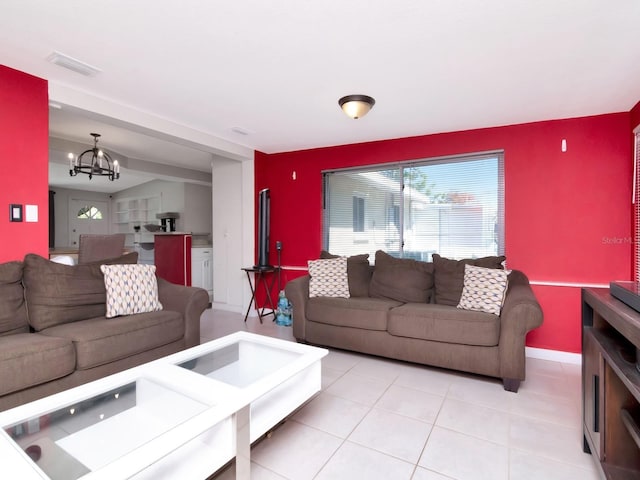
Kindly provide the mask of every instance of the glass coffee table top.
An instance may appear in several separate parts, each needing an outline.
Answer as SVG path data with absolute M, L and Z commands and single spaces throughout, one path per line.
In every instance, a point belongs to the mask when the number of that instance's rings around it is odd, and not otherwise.
M 249 479 L 250 444 L 284 419 L 321 389 L 321 360 L 328 352 L 323 349 L 243 332 L 239 332 L 215 340 L 0 413 L 0 460 L 20 473 L 9 478 L 74 480 L 80 478 L 105 479 L 134 477 L 142 480 L 184 478 L 205 479 L 236 457 L 236 478 Z
M 195 400 L 146 378 L 139 378 L 134 381 L 41 415 L 28 418 L 3 427 L 9 435 L 50 479 L 76 480 L 88 473 L 99 469 L 209 408 L 207 404 Z
M 188 361 L 178 363 L 179 366 L 234 387 L 245 388 L 259 381 L 280 370 L 303 356 L 303 353 L 270 345 L 261 344 L 254 341 L 241 340 L 203 354 Z

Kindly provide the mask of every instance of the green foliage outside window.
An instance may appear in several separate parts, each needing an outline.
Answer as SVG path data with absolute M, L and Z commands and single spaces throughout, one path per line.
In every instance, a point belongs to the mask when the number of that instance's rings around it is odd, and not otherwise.
M 88 219 L 99 220 L 103 219 L 103 215 L 101 211 L 97 207 L 93 206 L 84 206 L 78 211 L 77 218 L 80 219 Z

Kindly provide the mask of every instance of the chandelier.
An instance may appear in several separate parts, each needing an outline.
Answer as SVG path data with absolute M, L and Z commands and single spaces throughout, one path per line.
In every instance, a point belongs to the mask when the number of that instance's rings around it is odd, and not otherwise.
M 75 176 L 81 173 L 87 174 L 91 180 L 93 176 L 107 176 L 110 181 L 120 178 L 120 167 L 117 160 L 113 161 L 110 155 L 97 147 L 98 139 L 101 135 L 97 133 L 89 134 L 94 137 L 94 147 L 85 151 L 80 155 L 75 157 L 73 153 L 68 154 L 70 166 L 70 176 Z

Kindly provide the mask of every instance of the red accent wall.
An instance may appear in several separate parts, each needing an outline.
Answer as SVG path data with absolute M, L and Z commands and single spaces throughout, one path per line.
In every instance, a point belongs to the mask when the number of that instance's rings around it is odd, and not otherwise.
M 255 153 L 255 189 L 271 188 L 271 242 L 283 241 L 282 262 L 284 266 L 304 267 L 309 259 L 316 259 L 321 248 L 321 170 L 494 150 L 504 150 L 505 166 L 505 236 L 508 267 L 523 270 L 536 285 L 535 290 L 545 312 L 545 322 L 542 328 L 529 334 L 529 346 L 572 352 L 580 352 L 579 287 L 546 286 L 547 281 L 569 284 L 605 284 L 614 279 L 630 279 L 632 274 L 631 187 L 632 180 L 631 145 L 629 141 L 630 112 L 422 136 L 275 154 Z M 282 279 L 289 280 L 305 272 L 286 270 Z M 567 140 L 567 152 L 561 152 L 561 139 Z M 276 249 L 271 245 L 272 257 Z
M 0 164 L 1 168 L 0 185 L 0 262 L 15 260 L 22 260 L 26 253 L 36 253 L 46 257 L 48 252 L 48 81 L 0 65 Z M 24 205 L 38 205 L 38 222 L 9 222 L 9 204 L 22 204 L 24 218 Z

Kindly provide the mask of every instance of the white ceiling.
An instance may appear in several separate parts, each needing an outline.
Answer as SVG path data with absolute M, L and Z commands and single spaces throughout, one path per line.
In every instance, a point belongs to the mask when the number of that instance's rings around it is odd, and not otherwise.
M 397 0 L 282 0 L 278 1 L 132 0 L 2 0 L 0 7 L 0 63 L 49 80 L 51 101 L 62 103 L 62 110 L 51 109 L 51 134 L 90 144 L 90 131 L 103 133 L 102 145 L 141 158 L 198 169 L 209 169 L 212 152 L 224 156 L 224 151 L 256 149 L 268 153 L 475 128 L 631 110 L 640 97 L 640 2 L 636 0 Z M 121 122 L 130 112 L 165 126 L 164 131 L 188 131 L 192 138 L 186 145 L 173 145 L 175 138 L 163 137 L 164 143 L 155 143 L 153 129 L 133 133 Z M 372 95 L 377 102 L 368 116 L 355 121 L 346 117 L 337 106 L 338 97 L 354 93 Z M 89 78 L 47 62 L 47 57 L 56 50 L 99 68 L 101 72 Z M 98 102 L 108 114 L 93 126 L 80 114 Z M 232 131 L 238 126 L 249 134 L 245 135 Z

